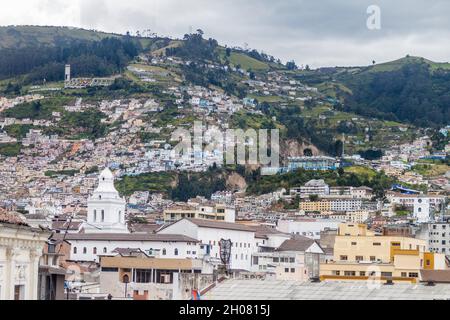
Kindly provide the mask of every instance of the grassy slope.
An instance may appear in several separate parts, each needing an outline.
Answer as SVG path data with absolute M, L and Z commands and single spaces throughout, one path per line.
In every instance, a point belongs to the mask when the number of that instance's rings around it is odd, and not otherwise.
M 436 70 L 441 69 L 450 70 L 450 63 L 444 63 L 434 62 L 430 60 L 420 57 L 416 57 L 410 56 L 393 61 L 385 63 L 375 65 L 369 68 L 368 72 L 387 72 L 397 70 L 406 64 L 413 63 L 426 63 L 430 66 L 432 70 Z

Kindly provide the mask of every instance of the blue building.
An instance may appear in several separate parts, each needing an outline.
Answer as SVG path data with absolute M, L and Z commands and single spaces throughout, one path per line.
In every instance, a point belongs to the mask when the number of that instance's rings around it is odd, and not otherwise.
M 315 157 L 297 157 L 288 159 L 288 171 L 294 171 L 299 169 L 318 171 L 335 170 L 340 167 L 338 162 L 335 158 L 323 156 L 319 156 Z

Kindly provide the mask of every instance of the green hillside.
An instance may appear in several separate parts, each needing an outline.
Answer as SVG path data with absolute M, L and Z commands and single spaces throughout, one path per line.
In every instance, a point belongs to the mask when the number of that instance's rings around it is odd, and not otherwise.
M 108 37 L 121 37 L 121 35 L 107 33 L 91 30 L 87 30 L 78 28 L 43 26 L 7 26 L 5 27 L 0 27 L 0 48 L 20 48 L 32 46 L 45 45 L 53 46 L 60 45 L 72 40 L 81 40 L 98 41 Z
M 423 63 L 429 65 L 432 70 L 436 70 L 440 69 L 445 70 L 450 70 L 450 63 L 433 62 L 433 61 L 420 57 L 408 56 L 403 58 L 393 61 L 374 65 L 368 68 L 368 72 L 389 72 L 399 70 L 406 65 L 411 64 L 418 64 Z

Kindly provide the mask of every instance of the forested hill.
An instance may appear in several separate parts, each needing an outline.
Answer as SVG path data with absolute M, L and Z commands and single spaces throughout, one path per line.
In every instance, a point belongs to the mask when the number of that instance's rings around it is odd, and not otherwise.
M 424 127 L 432 127 L 446 125 L 450 122 L 450 64 L 444 63 L 435 63 L 422 58 L 409 57 L 384 64 L 377 65 L 365 68 L 357 72 L 342 72 L 336 78 L 347 86 L 352 92 L 344 95 L 343 111 L 354 112 L 361 115 L 395 121 L 407 122 Z

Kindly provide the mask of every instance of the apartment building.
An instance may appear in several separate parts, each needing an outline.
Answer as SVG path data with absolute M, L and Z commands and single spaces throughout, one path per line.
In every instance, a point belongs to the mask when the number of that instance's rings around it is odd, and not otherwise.
M 431 252 L 440 253 L 450 256 L 450 222 L 434 222 L 430 223 L 422 224 L 416 234 L 416 237 L 424 240 L 428 242 L 428 245 Z
M 360 211 L 363 207 L 363 199 L 345 198 L 324 198 L 326 199 L 321 199 L 317 201 L 312 201 L 308 200 L 300 201 L 299 208 L 301 211 L 308 212 L 323 212 L 330 211 L 337 212 Z
M 210 203 L 196 203 L 190 202 L 188 203 L 179 203 L 175 204 L 169 208 L 164 211 L 164 221 L 167 223 L 171 223 L 185 218 L 200 219 L 220 221 L 228 222 L 232 223 L 235 222 L 235 209 L 228 206 L 224 204 Z
M 252 271 L 257 272 L 264 272 L 271 276 L 277 280 L 302 281 L 307 281 L 312 278 L 319 276 L 319 266 L 324 252 L 318 243 L 314 240 L 304 237 L 297 237 L 284 241 L 276 250 L 269 252 L 258 252 L 253 255 L 252 264 Z
M 339 225 L 338 234 L 335 239 L 334 254 L 334 259 L 321 264 L 320 276 L 323 281 L 337 280 L 342 281 L 348 280 L 353 281 L 364 280 L 406 282 L 417 283 L 421 270 L 443 270 L 447 268 L 445 259 L 445 255 L 429 252 L 427 242 L 420 239 L 396 236 L 379 236 L 367 229 L 365 224 L 352 224 L 348 223 Z
M 363 186 L 361 187 L 355 187 L 345 186 L 331 187 L 322 180 L 312 180 L 308 182 L 303 186 L 293 188 L 289 191 L 291 196 L 298 196 L 302 198 L 307 198 L 311 195 L 317 195 L 321 197 L 327 197 L 327 196 L 339 198 L 340 197 L 370 200 L 373 196 L 373 191 L 371 188 Z
M 330 194 L 330 187 L 326 184 L 324 180 L 312 180 L 308 182 L 303 186 L 290 189 L 290 195 L 295 197 L 296 196 L 300 196 L 302 199 L 311 195 L 316 195 L 321 196 Z

